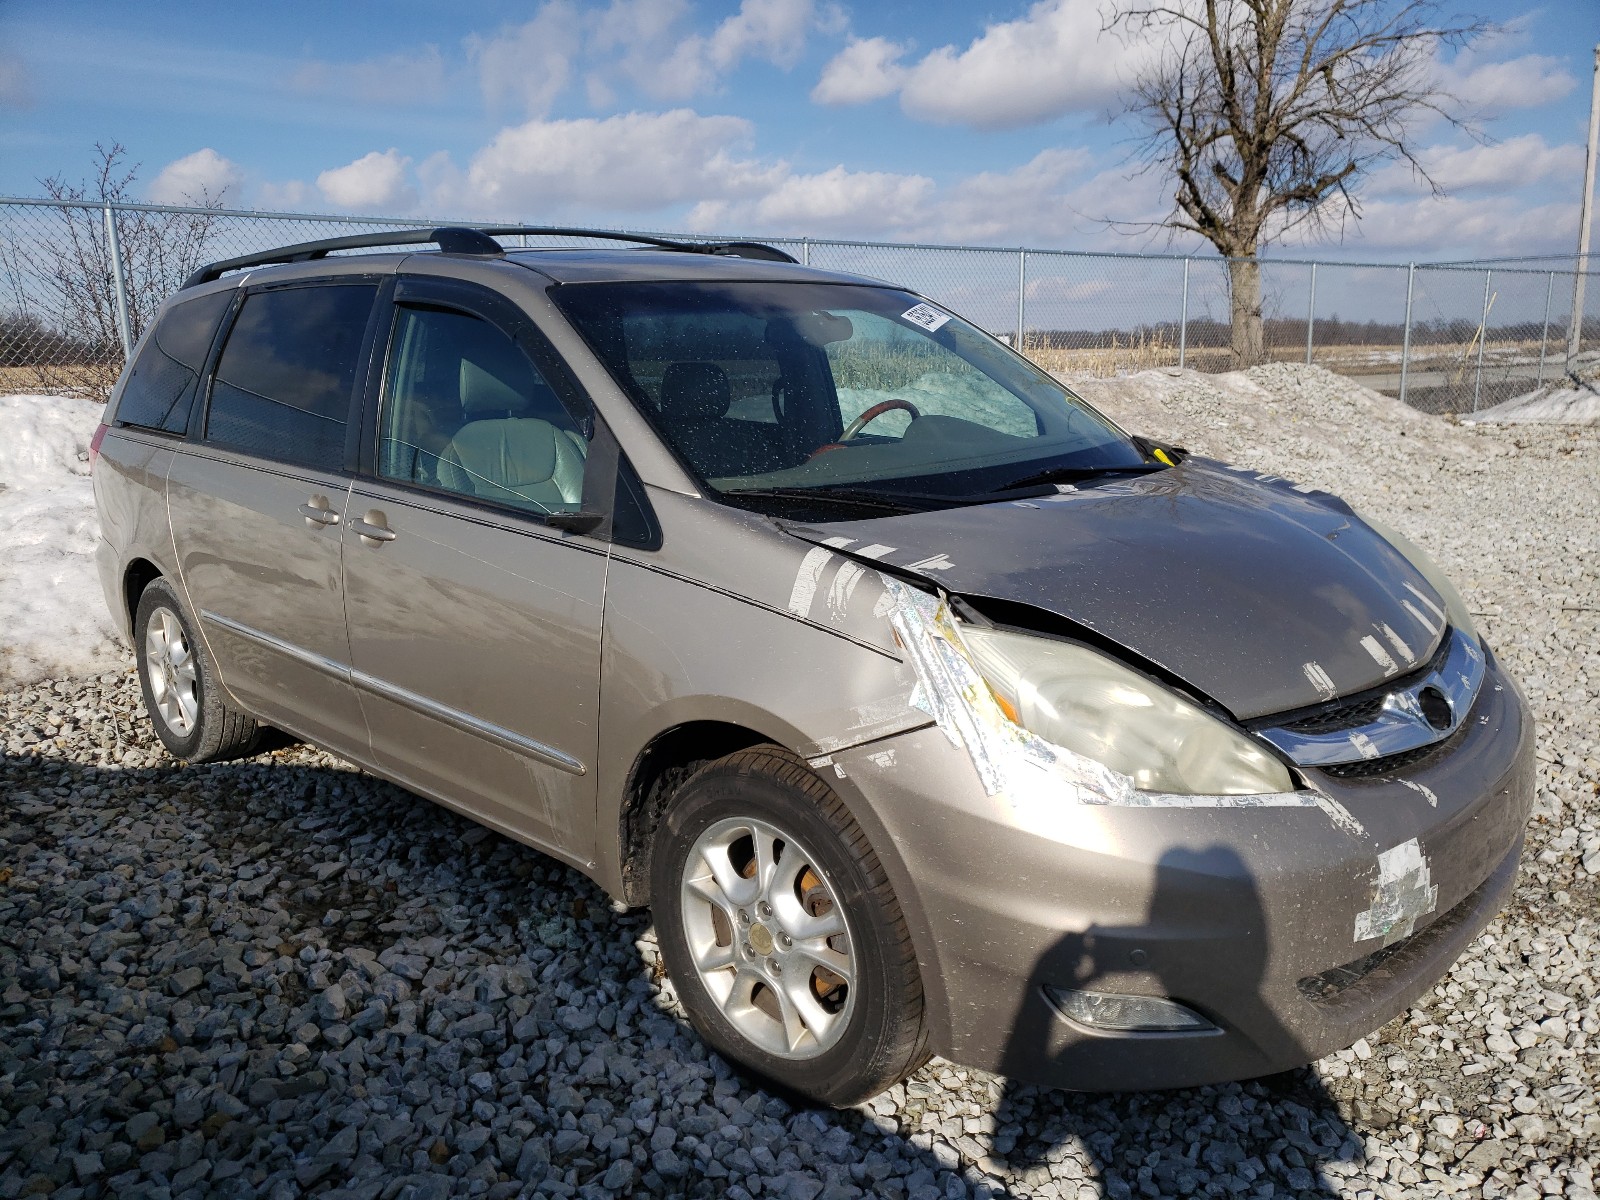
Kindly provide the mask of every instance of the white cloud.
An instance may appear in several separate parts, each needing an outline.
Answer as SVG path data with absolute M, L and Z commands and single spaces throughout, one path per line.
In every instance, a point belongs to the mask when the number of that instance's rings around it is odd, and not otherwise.
M 1423 149 L 1418 155 L 1428 173 L 1446 193 L 1468 191 L 1511 191 L 1552 178 L 1580 180 L 1584 159 L 1584 148 L 1575 144 L 1548 145 L 1540 134 L 1527 134 L 1494 144 L 1461 147 L 1435 146 Z M 1379 197 L 1413 194 L 1427 187 L 1406 163 L 1393 163 L 1375 173 L 1361 194 Z
M 1497 62 L 1482 62 L 1482 54 L 1468 50 L 1457 54 L 1452 62 L 1437 67 L 1440 85 L 1474 111 L 1491 117 L 1506 109 L 1539 107 L 1565 97 L 1578 85 L 1559 57 L 1529 54 Z
M 392 213 L 410 210 L 416 205 L 416 193 L 408 182 L 407 169 L 412 160 L 392 148 L 384 153 L 373 151 L 344 166 L 325 171 L 317 176 L 316 185 L 327 201 L 340 208 Z
M 851 234 L 868 227 L 878 234 L 904 230 L 922 221 L 926 204 L 935 189 L 934 181 L 924 176 L 881 172 L 853 172 L 840 165 L 823 172 L 804 175 L 782 173 L 766 193 L 749 201 L 707 200 L 695 206 L 685 220 L 690 229 L 736 233 L 744 228 L 762 231 Z
M 824 105 L 850 105 L 868 102 L 890 95 L 899 90 L 908 72 L 899 62 L 907 47 L 884 38 L 877 37 L 865 39 L 853 38 L 825 67 L 810 95 L 812 100 Z
M 147 192 L 149 199 L 157 204 L 187 204 L 222 200 L 237 192 L 244 178 L 240 167 L 211 148 L 206 147 L 167 164 L 152 181 Z
M 543 116 L 571 81 L 574 61 L 580 51 L 583 23 L 578 10 L 567 0 L 549 0 L 530 21 L 515 27 L 508 27 L 492 37 L 471 36 L 466 39 L 467 53 L 478 69 L 480 86 L 487 104 L 493 109 L 511 103 L 528 116 Z
M 288 80 L 290 90 L 307 95 L 325 96 L 384 106 L 437 101 L 446 95 L 447 75 L 444 58 L 436 46 L 428 45 L 414 52 L 393 54 L 365 61 L 335 63 L 319 60 L 304 62 Z
M 898 63 L 897 47 L 878 39 L 853 43 L 825 67 L 813 98 L 825 103 L 854 103 L 899 91 L 904 112 L 918 120 L 988 129 L 1014 128 L 1046 121 L 1072 111 L 1092 111 L 1113 99 L 1136 67 L 1150 55 L 1152 49 L 1103 32 L 1099 0 L 1039 0 L 1019 19 L 991 24 L 963 50 L 948 44 L 903 67 Z
M 522 212 L 539 221 L 566 206 L 580 206 L 588 212 L 640 212 L 705 198 L 751 195 L 770 187 L 783 172 L 782 164 L 763 165 L 735 155 L 752 139 L 753 127 L 746 119 L 729 116 L 702 116 L 686 108 L 657 113 L 630 113 L 612 117 L 530 122 L 504 130 L 474 155 L 459 183 L 436 194 L 430 203 L 453 211 Z
M 722 77 L 748 59 L 758 59 L 787 70 L 799 62 L 811 31 L 836 32 L 842 28 L 843 14 L 831 4 L 820 9 L 814 0 L 743 0 L 738 11 L 718 24 L 709 34 L 685 34 L 680 26 L 691 10 L 685 0 L 615 0 L 595 21 L 590 46 L 594 53 L 620 52 L 614 61 L 603 68 L 617 73 L 658 99 L 678 101 L 712 89 Z
M 267 182 L 260 184 L 256 190 L 255 205 L 263 209 L 283 211 L 304 211 L 318 205 L 320 201 L 312 187 L 300 179 L 281 182 Z
M 708 40 L 706 50 L 711 63 L 721 71 L 729 70 L 746 57 L 758 57 L 786 69 L 791 68 L 803 53 L 808 32 L 817 16 L 813 0 L 742 0 L 739 11 L 719 24 Z
M 1364 253 L 1381 252 L 1416 259 L 1437 259 L 1441 256 L 1478 258 L 1570 252 L 1576 241 L 1579 208 L 1576 202 L 1527 205 L 1510 196 L 1467 198 L 1449 196 L 1441 198 L 1428 197 L 1407 202 L 1375 201 L 1364 204 L 1362 220 L 1350 226 L 1348 242 L 1361 247 Z

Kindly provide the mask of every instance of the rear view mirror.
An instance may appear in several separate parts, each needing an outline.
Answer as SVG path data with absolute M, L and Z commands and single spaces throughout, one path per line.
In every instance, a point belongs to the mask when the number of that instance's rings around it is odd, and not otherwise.
M 852 321 L 847 317 L 819 310 L 798 315 L 792 321 L 793 332 L 803 341 L 819 346 L 830 344 L 846 340 L 853 336 L 854 329 Z M 769 327 L 768 339 L 780 332 Z

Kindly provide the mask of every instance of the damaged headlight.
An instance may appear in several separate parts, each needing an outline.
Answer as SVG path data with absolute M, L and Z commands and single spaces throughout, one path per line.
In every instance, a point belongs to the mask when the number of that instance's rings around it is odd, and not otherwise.
M 1125 776 L 1141 791 L 1198 795 L 1252 795 L 1294 791 L 1294 781 L 1282 762 L 1212 715 L 1113 660 L 1083 646 L 1002 630 L 963 624 L 959 633 L 976 667 L 1009 720 L 1047 741 L 1093 760 Z
M 1465 602 L 1447 576 L 1428 554 L 1397 530 L 1370 516 L 1361 515 L 1361 520 L 1399 551 L 1426 580 L 1445 603 L 1448 621 L 1451 627 L 1474 641 L 1480 641 Z

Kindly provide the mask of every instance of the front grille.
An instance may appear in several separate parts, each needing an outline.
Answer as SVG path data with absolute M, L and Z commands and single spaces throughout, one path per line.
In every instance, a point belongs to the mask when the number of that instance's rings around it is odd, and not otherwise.
M 1344 763 L 1324 765 L 1316 768 L 1331 776 L 1343 779 L 1362 779 L 1388 775 L 1420 763 L 1442 749 L 1448 742 L 1438 742 L 1390 755 Z
M 1282 728 L 1304 733 L 1324 733 L 1362 727 L 1374 721 L 1381 712 L 1387 695 L 1385 691 L 1376 695 L 1369 694 L 1355 696 L 1332 704 L 1298 720 L 1284 724 Z
M 1460 744 L 1469 726 L 1464 720 L 1454 733 L 1442 740 L 1390 755 L 1344 763 L 1321 765 L 1316 769 L 1339 779 L 1365 779 L 1391 775 L 1400 771 L 1418 766 Z
M 1447 627 L 1439 644 L 1429 661 L 1403 676 L 1388 680 L 1370 689 L 1307 708 L 1253 720 L 1250 725 L 1257 728 L 1273 727 L 1299 733 L 1315 735 L 1359 729 L 1377 720 L 1391 692 L 1406 690 L 1439 670 L 1448 656 L 1454 636 L 1454 630 Z

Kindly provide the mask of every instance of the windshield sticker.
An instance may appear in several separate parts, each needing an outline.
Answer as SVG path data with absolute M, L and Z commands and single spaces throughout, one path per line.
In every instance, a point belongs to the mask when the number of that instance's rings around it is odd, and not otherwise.
M 925 303 L 920 303 L 902 314 L 902 319 L 917 325 L 931 332 L 936 331 L 951 319 L 948 315 Z

